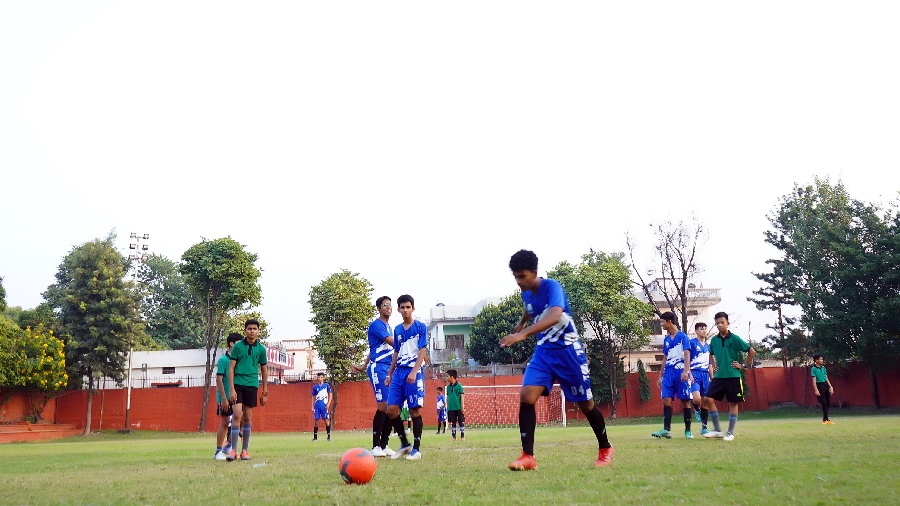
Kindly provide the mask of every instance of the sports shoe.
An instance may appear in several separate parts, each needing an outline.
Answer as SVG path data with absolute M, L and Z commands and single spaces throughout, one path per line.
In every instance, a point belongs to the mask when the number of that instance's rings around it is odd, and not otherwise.
M 396 452 L 389 447 L 390 446 L 385 446 L 382 450 L 387 457 L 392 457 Z
M 829 420 L 828 419 L 825 423 L 829 425 L 833 425 L 834 423 L 833 421 Z
M 223 461 L 227 459 L 225 452 L 221 450 L 220 450 L 216 452 L 214 456 L 214 460 L 219 461 Z
M 508 464 L 509 469 L 514 471 L 535 470 L 537 469 L 537 463 L 535 458 L 533 455 L 529 455 L 523 452 L 520 458 Z
M 662 429 L 658 431 L 651 434 L 651 436 L 658 438 L 667 438 L 667 439 L 671 438 L 671 434 L 670 430 Z
M 691 432 L 690 430 L 685 430 L 684 435 L 686 439 L 693 439 L 694 437 Z
M 237 455 L 233 448 L 230 452 L 225 455 L 227 461 L 232 461 L 236 460 L 237 456 Z
M 405 446 L 403 446 L 397 450 L 394 454 L 389 457 L 393 460 L 398 459 L 407 454 L 411 452 L 412 448 L 412 444 L 408 444 Z
M 331 439 L 331 435 L 329 434 L 327 437 L 327 441 L 329 441 L 330 443 Z
M 720 431 L 707 431 L 707 433 L 705 434 L 701 434 L 706 438 L 722 438 L 724 435 L 724 433 Z
M 374 446 L 370 452 L 374 457 L 385 457 L 387 456 L 383 449 L 378 446 Z
M 460 441 L 465 441 L 465 437 L 463 436 L 461 436 L 460 439 Z
M 604 466 L 610 465 L 614 456 L 615 452 L 613 447 L 603 449 L 599 449 L 598 456 L 597 460 L 595 462 L 595 466 L 599 467 Z
M 723 441 L 734 441 L 735 437 L 732 433 L 728 432 L 730 433 L 726 433 L 723 439 Z
M 406 460 L 421 460 L 422 458 L 422 453 L 418 450 L 414 449 L 406 456 Z
M 315 437 L 311 440 L 314 442 L 317 442 L 317 437 Z
M 828 423 L 827 421 L 823 421 L 821 422 L 823 425 L 827 425 Z
M 251 460 L 251 458 L 247 450 L 245 448 L 243 451 L 242 449 L 240 456 L 241 460 Z
M 705 427 L 701 429 L 700 435 L 704 437 L 708 437 L 705 435 L 709 434 L 710 431 L 706 428 Z

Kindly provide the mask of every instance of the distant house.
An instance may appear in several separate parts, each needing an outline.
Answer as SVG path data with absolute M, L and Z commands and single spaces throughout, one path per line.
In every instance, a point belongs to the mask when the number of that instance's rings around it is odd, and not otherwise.
M 457 361 L 469 366 L 478 365 L 475 361 L 469 357 L 466 347 L 470 340 L 472 326 L 476 315 L 486 306 L 490 304 L 499 304 L 503 299 L 499 297 L 488 297 L 473 305 L 454 305 L 450 306 L 440 303 L 430 309 L 430 320 L 427 326 L 429 333 L 429 353 L 433 366 L 446 366 Z

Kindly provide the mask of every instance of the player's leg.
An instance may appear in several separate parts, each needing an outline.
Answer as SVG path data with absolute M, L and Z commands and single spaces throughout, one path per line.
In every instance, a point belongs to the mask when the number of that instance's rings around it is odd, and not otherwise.
M 590 380 L 590 372 L 587 360 L 587 356 L 583 349 L 572 346 L 565 349 L 555 351 L 548 362 L 555 377 L 559 378 L 559 383 L 567 401 L 576 402 L 588 421 L 598 441 L 598 457 L 595 462 L 595 466 L 605 466 L 611 464 L 614 453 L 613 448 L 609 441 L 604 418 L 598 406 L 594 403 Z
M 526 368 L 520 393 L 519 427 L 522 446 L 522 456 L 508 465 L 510 470 L 529 470 L 538 468 L 534 454 L 534 443 L 536 424 L 536 415 L 535 404 L 544 392 L 548 392 L 552 389 L 553 379 L 552 373 L 545 362 L 543 353 L 536 352 Z
M 386 371 L 382 368 L 378 367 L 376 363 L 370 363 L 366 369 L 373 391 L 376 403 L 376 410 L 373 419 L 372 431 L 373 443 L 373 454 L 377 457 L 385 456 L 382 446 L 383 433 L 387 427 L 389 437 L 390 426 L 387 423 L 387 407 L 386 396 L 387 392 L 384 386 L 384 379 Z
M 727 383 L 728 387 L 726 393 L 726 397 L 729 403 L 729 424 L 728 429 L 724 437 L 724 441 L 734 441 L 734 431 L 738 418 L 740 404 L 743 402 L 744 392 L 743 382 L 742 378 L 728 378 Z
M 240 430 L 244 407 L 242 403 L 243 393 L 240 387 L 235 386 L 235 391 L 237 395 L 237 402 L 232 405 L 232 413 L 231 440 L 232 450 L 228 456 L 228 460 L 234 460 L 237 456 L 236 447 L 236 443 L 239 439 Z
M 404 455 L 408 454 L 412 447 L 408 440 L 400 415 L 400 410 L 403 403 L 404 397 L 406 378 L 401 376 L 403 375 L 399 368 L 394 371 L 388 391 L 388 400 L 387 398 L 388 409 L 387 413 L 392 427 L 400 438 L 401 442 L 401 447 L 390 458 L 397 459 Z
M 314 420 L 313 437 L 312 441 L 317 441 L 317 436 L 319 428 L 319 419 L 320 415 L 318 407 L 315 405 L 313 410 Z
M 694 377 L 694 381 L 691 384 L 691 398 L 692 410 L 697 422 L 701 422 L 701 413 L 700 415 L 701 407 L 702 397 L 700 393 L 700 386 L 694 371 L 692 371 L 692 376 Z
M 244 404 L 243 421 L 241 429 L 242 437 L 242 450 L 240 456 L 241 460 L 250 460 L 251 458 L 249 454 L 249 444 L 252 428 L 252 419 L 253 409 L 256 403 L 254 402 L 252 406 L 247 403 Z
M 330 416 L 328 412 L 328 408 L 326 406 L 324 409 L 324 416 L 323 420 L 326 431 L 327 437 L 327 441 L 331 441 L 331 432 L 332 426 Z
M 664 368 L 660 385 L 661 391 L 661 397 L 663 404 L 663 429 L 650 435 L 657 438 L 671 438 L 671 422 L 673 411 L 672 404 L 673 400 L 676 395 L 677 383 L 679 379 L 676 375 L 677 371 L 672 368 Z
M 217 440 L 216 441 L 217 447 L 214 456 L 214 460 L 227 460 L 225 443 L 227 439 L 228 426 L 228 422 L 230 414 L 226 408 L 223 408 L 222 404 L 217 405 L 217 414 L 219 414 L 220 423 L 216 435 Z
M 829 410 L 830 408 L 831 394 L 826 382 L 824 386 L 824 391 L 822 396 L 823 404 L 823 413 L 825 421 L 830 423 Z
M 679 379 L 677 395 L 682 408 L 682 412 L 685 428 L 685 438 L 689 439 L 693 439 L 693 436 L 691 432 L 691 424 L 693 416 L 693 408 L 691 403 L 692 393 L 691 394 L 692 384 L 688 381 L 681 381 L 680 376 Z
M 421 459 L 420 447 L 423 430 L 423 422 L 421 414 L 421 409 L 424 402 L 424 374 L 421 369 L 417 373 L 415 382 L 411 384 L 406 383 L 406 398 L 409 409 L 410 421 L 412 425 L 413 443 L 413 448 L 406 460 L 416 460 Z
M 461 409 L 458 414 L 458 421 L 460 429 L 460 437 L 461 441 L 466 439 L 465 438 L 465 418 L 464 413 Z
M 720 401 L 724 399 L 726 395 L 725 390 L 725 379 L 718 378 L 711 381 L 707 390 L 706 396 L 703 401 L 708 411 L 709 417 L 713 424 L 713 430 L 704 435 L 704 437 L 723 437 L 724 433 L 721 430 L 717 407 L 714 401 Z

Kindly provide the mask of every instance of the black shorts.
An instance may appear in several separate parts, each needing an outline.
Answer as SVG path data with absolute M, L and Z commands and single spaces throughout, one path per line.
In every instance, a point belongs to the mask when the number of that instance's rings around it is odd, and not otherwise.
M 744 401 L 744 390 L 742 378 L 738 377 L 730 378 L 714 378 L 709 385 L 707 392 L 707 397 L 711 398 L 718 401 L 725 399 L 729 402 L 735 403 Z
M 827 382 L 817 382 L 817 388 L 820 394 L 817 398 L 817 402 L 821 404 L 830 404 L 831 396 Z
M 457 424 L 464 425 L 465 416 L 461 410 L 449 410 L 448 413 L 448 423 L 451 425 Z
M 258 392 L 258 387 L 254 387 L 239 385 L 233 385 L 237 396 L 236 404 L 242 404 L 246 407 L 253 408 L 257 406 Z
M 232 408 L 230 404 L 226 407 L 225 406 L 224 410 L 222 404 L 218 404 L 217 407 L 217 415 L 221 417 L 231 416 L 233 413 Z

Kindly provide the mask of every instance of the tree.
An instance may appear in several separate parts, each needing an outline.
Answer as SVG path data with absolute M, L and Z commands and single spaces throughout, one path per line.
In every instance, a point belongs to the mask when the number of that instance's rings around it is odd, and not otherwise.
M 209 400 L 212 373 L 219 348 L 224 346 L 224 336 L 223 331 L 225 320 L 229 312 L 259 305 L 261 301 L 261 291 L 258 280 L 262 272 L 254 265 L 259 256 L 246 251 L 243 245 L 228 237 L 209 241 L 205 239 L 189 248 L 182 256 L 182 262 L 178 269 L 197 304 L 205 330 L 204 343 L 206 354 L 205 387 L 199 427 L 199 432 L 203 432 Z
M 782 268 L 786 288 L 802 311 L 801 324 L 811 332 L 813 346 L 835 360 L 864 360 L 869 366 L 874 406 L 881 407 L 875 373 L 898 367 L 900 326 L 896 317 L 900 304 L 900 279 L 896 266 L 900 264 L 900 223 L 894 210 L 886 210 L 851 198 L 841 182 L 832 185 L 828 179 L 814 178 L 814 184 L 805 186 L 795 185 L 793 192 L 782 198 L 775 211 L 768 217 L 774 229 L 765 233 L 766 242 L 776 247 L 784 257 L 776 260 Z
M 21 374 L 18 369 L 18 355 L 16 351 L 16 344 L 21 341 L 23 331 L 18 326 L 15 322 L 6 316 L 0 315 L 0 391 L 7 391 L 11 388 L 22 385 Z M 0 404 L 1 407 L 8 399 L 8 395 Z
M 255 319 L 259 321 L 259 330 L 258 339 L 264 343 L 271 333 L 271 327 L 259 311 L 250 309 L 251 310 L 240 310 L 234 311 L 228 314 L 225 320 L 223 330 L 223 334 L 227 335 L 233 332 L 243 334 L 245 322 L 250 319 Z
M 121 384 L 124 378 L 128 345 L 144 336 L 134 295 L 124 282 L 126 260 L 115 248 L 113 244 L 115 238 L 112 234 L 104 240 L 95 240 L 74 248 L 63 260 L 56 274 L 56 283 L 48 288 L 43 296 L 59 315 L 59 322 L 64 336 L 69 377 L 81 382 L 82 377 L 88 379 L 85 435 L 90 433 L 92 400 L 95 378 L 106 376 Z
M 53 309 L 50 304 L 44 302 L 39 304 L 33 309 L 22 310 L 18 315 L 17 322 L 21 329 L 25 329 L 29 327 L 33 329 L 42 326 L 49 330 L 57 329 L 59 324 L 58 320 L 54 314 Z
M 3 281 L 4 277 L 0 276 L 0 313 L 6 310 L 7 306 L 6 295 L 6 291 L 3 285 Z
M 639 382 L 640 401 L 645 403 L 650 401 L 652 397 L 652 386 L 644 365 L 640 358 L 637 363 Z
M 655 286 L 663 296 L 670 310 L 680 317 L 682 330 L 688 328 L 688 309 L 693 305 L 692 300 L 700 297 L 694 295 L 692 282 L 700 271 L 696 258 L 699 249 L 705 241 L 707 235 L 704 228 L 694 216 L 691 223 L 666 221 L 655 225 L 655 261 L 659 267 L 647 271 L 648 276 L 657 271 L 661 277 L 661 283 L 654 280 L 645 280 L 636 265 L 635 254 L 636 245 L 631 236 L 626 235 L 626 242 L 633 269 L 638 278 L 640 287 L 650 303 L 655 301 L 650 289 Z M 660 311 L 654 307 L 654 313 L 661 315 Z
M 616 403 L 620 397 L 619 391 L 625 384 L 622 350 L 639 348 L 649 343 L 648 330 L 644 324 L 653 314 L 653 305 L 638 300 L 631 291 L 633 284 L 629 270 L 622 260 L 624 255 L 620 253 L 609 254 L 592 251 L 582 256 L 582 262 L 576 266 L 564 261 L 547 274 L 561 283 L 568 294 L 573 318 L 580 333 L 584 336 L 592 371 L 592 389 L 597 402 L 611 402 L 611 418 L 616 418 Z
M 769 259 L 766 263 L 773 265 L 773 271 L 769 273 L 752 273 L 760 280 L 768 285 L 754 292 L 759 298 L 747 297 L 748 301 L 753 302 L 758 310 L 767 310 L 776 311 L 777 319 L 775 326 L 767 322 L 766 328 L 779 332 L 777 336 L 767 336 L 762 342 L 773 345 L 777 343 L 785 343 L 789 331 L 788 327 L 796 322 L 796 318 L 786 316 L 783 311 L 785 307 L 795 306 L 795 302 L 788 290 L 784 276 L 784 267 L 780 261 Z M 783 367 L 787 367 L 788 357 L 784 346 L 779 346 L 783 363 Z
M 137 290 L 140 295 L 141 313 L 147 323 L 147 332 L 162 348 L 177 350 L 201 348 L 204 344 L 204 332 L 203 317 L 192 292 L 181 273 L 177 263 L 161 255 L 150 254 L 145 261 L 141 262 L 137 270 Z
M 370 299 L 374 288 L 369 281 L 358 274 L 344 269 L 325 278 L 320 284 L 312 287 L 309 293 L 309 302 L 313 316 L 309 321 L 316 327 L 316 333 L 313 337 L 313 344 L 321 360 L 326 364 L 333 387 L 333 399 L 329 424 L 333 428 L 334 416 L 338 403 L 338 385 L 351 377 L 350 365 L 361 361 L 367 348 L 367 331 L 369 322 L 376 316 L 376 309 Z
M 25 328 L 20 341 L 16 347 L 18 361 L 17 371 L 21 377 L 20 383 L 27 391 L 31 409 L 30 422 L 37 423 L 41 418 L 41 414 L 48 401 L 55 396 L 68 385 L 68 378 L 63 341 L 54 336 L 52 330 L 47 330 L 42 325 L 35 328 Z
M 498 305 L 490 304 L 485 306 L 475 317 L 470 334 L 470 340 L 467 348 L 470 357 L 480 364 L 485 365 L 498 363 L 511 364 L 522 364 L 528 361 L 534 351 L 536 343 L 536 336 L 530 336 L 516 346 L 501 348 L 498 343 L 502 337 L 511 333 L 522 317 L 524 308 L 520 293 L 518 291 L 501 300 Z

